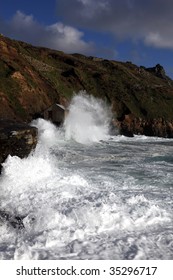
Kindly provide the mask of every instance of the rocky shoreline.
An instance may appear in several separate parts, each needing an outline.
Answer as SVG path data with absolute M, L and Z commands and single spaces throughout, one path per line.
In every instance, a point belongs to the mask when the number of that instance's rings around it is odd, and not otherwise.
M 165 137 L 173 137 L 173 80 L 166 75 L 164 68 L 160 64 L 147 68 L 143 66 L 138 66 L 129 61 L 123 62 L 76 54 L 66 54 L 62 52 L 40 47 L 35 47 L 24 42 L 12 40 L 0 35 L 0 118 L 5 119 L 9 119 L 29 123 L 33 118 L 37 117 L 53 105 L 57 103 L 61 106 L 67 107 L 75 93 L 77 93 L 82 90 L 93 96 L 102 100 L 111 107 L 114 120 L 114 122 L 119 129 L 120 134 L 131 136 L 138 134 L 150 136 Z
M 154 137 L 173 138 L 173 120 L 164 120 L 163 118 L 153 119 L 148 119 L 136 118 L 135 116 L 131 115 L 126 115 L 123 120 L 120 121 L 116 120 L 114 121 L 114 125 L 119 128 L 119 132 L 120 134 L 128 137 L 132 137 L 135 135 L 142 135 Z
M 36 127 L 33 127 L 27 124 L 10 120 L 0 120 L 0 172 L 2 168 L 2 163 L 5 161 L 8 156 L 9 155 L 13 156 L 17 156 L 21 158 L 27 157 L 29 154 L 36 146 L 38 138 L 38 132 Z

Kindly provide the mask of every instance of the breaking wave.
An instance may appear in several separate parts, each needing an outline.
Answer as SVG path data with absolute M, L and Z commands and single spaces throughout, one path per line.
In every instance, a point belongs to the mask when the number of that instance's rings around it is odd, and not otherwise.
M 65 128 L 65 136 L 68 140 L 72 139 L 80 143 L 84 144 L 88 144 L 92 142 L 97 142 L 101 140 L 106 140 L 108 136 L 109 132 L 110 114 L 105 104 L 100 100 L 88 95 L 87 96 L 85 92 L 81 92 L 81 93 L 73 97 L 71 104 L 69 108 L 69 112 L 66 118 L 64 126 Z
M 109 137 L 109 126 L 110 114 L 101 101 L 82 93 L 72 100 L 64 127 L 58 128 L 51 123 L 41 119 L 35 120 L 32 124 L 38 128 L 39 134 L 39 140 L 35 151 L 26 158 L 22 159 L 9 156 L 3 166 L 3 172 L 0 178 L 0 210 L 6 211 L 14 222 L 17 216 L 22 220 L 23 228 L 14 227 L 8 220 L 0 220 L 0 259 L 173 259 L 173 224 L 172 209 L 173 193 L 172 180 L 173 146 L 171 140 L 137 136 L 130 138 L 119 136 Z

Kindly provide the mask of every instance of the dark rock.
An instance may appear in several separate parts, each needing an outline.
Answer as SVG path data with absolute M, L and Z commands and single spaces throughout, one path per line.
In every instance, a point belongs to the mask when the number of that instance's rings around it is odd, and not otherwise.
M 0 173 L 1 175 L 2 166 L 0 163 Z
M 152 73 L 158 77 L 164 79 L 166 79 L 166 76 L 165 71 L 163 67 L 164 66 L 162 66 L 159 64 L 158 63 L 155 67 L 147 68 L 145 68 L 145 70 L 151 73 Z
M 78 77 L 74 68 L 72 68 L 68 69 L 68 70 L 61 73 L 62 76 L 67 77 L 76 77 L 74 78 Z
M 15 156 L 15 155 L 21 158 L 27 157 L 31 151 L 31 150 L 35 148 L 37 143 L 37 136 L 38 132 L 36 127 L 32 127 L 24 123 L 17 123 L 13 121 L 9 120 L 0 120 L 0 164 L 4 162 L 8 155 Z
M 117 121 L 115 124 L 119 129 L 120 134 L 127 136 L 131 136 L 135 134 L 138 135 L 154 136 L 168 138 L 173 138 L 173 121 L 166 121 L 162 118 L 152 119 L 147 119 L 137 118 L 130 114 L 131 115 L 126 115 L 123 121 Z
M 6 222 L 11 226 L 16 229 L 24 229 L 23 218 L 25 217 L 22 217 L 10 214 L 8 212 L 0 210 L 0 221 L 2 222 Z
M 125 136 L 128 137 L 134 137 L 133 132 L 129 129 L 127 125 L 122 125 L 120 130 L 119 131 L 120 134 Z

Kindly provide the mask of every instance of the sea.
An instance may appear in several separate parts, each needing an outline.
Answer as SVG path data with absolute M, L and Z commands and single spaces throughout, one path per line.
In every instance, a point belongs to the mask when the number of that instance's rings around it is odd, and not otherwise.
M 173 260 L 173 139 L 150 137 L 136 135 L 132 138 L 119 135 L 117 128 L 112 134 L 109 127 L 111 116 L 110 110 L 103 101 L 90 96 L 83 92 L 75 95 L 69 107 L 69 112 L 62 127 L 57 127 L 50 122 L 42 119 L 34 120 L 31 125 L 38 127 L 39 139 L 36 149 L 27 158 L 21 159 L 16 156 L 9 156 L 4 163 L 0 181 L 0 210 L 6 212 L 12 217 L 22 217 L 23 228 L 14 227 L 8 220 L 0 220 L 0 260 L 154 260 Z

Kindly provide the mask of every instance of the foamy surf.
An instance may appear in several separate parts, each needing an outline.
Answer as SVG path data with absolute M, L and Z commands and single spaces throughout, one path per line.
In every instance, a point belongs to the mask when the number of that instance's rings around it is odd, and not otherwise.
M 143 137 L 130 138 L 117 136 L 109 136 L 107 128 L 107 119 L 100 113 L 104 108 L 97 99 L 91 101 L 90 97 L 81 95 L 73 100 L 67 122 L 64 127 L 59 129 L 49 122 L 39 119 L 33 122 L 39 129 L 39 141 L 35 151 L 28 158 L 22 159 L 9 156 L 4 165 L 3 173 L 0 179 L 0 210 L 4 210 L 14 217 L 18 216 L 22 218 L 24 228 L 15 228 L 6 220 L 0 219 L 0 259 L 148 259 L 173 259 L 173 227 L 172 206 L 173 196 L 172 177 L 173 151 L 172 140 Z M 97 140 L 87 133 L 88 126 L 98 127 L 101 131 Z M 90 123 L 81 124 L 81 113 L 76 108 L 79 103 L 83 104 L 84 116 L 83 120 L 89 119 Z M 102 116 L 100 120 L 93 118 L 93 110 L 99 112 L 98 117 Z M 80 130 L 86 124 L 81 137 Z M 85 116 L 85 111 L 91 118 Z
M 109 134 L 110 114 L 105 104 L 100 100 L 88 95 L 87 96 L 85 92 L 81 92 L 79 95 L 75 95 L 73 98 L 69 108 L 69 112 L 65 120 L 65 125 L 64 123 L 65 131 L 65 136 L 67 140 L 73 139 L 78 142 L 84 144 L 88 144 L 94 142 L 98 142 L 101 140 L 106 140 Z

